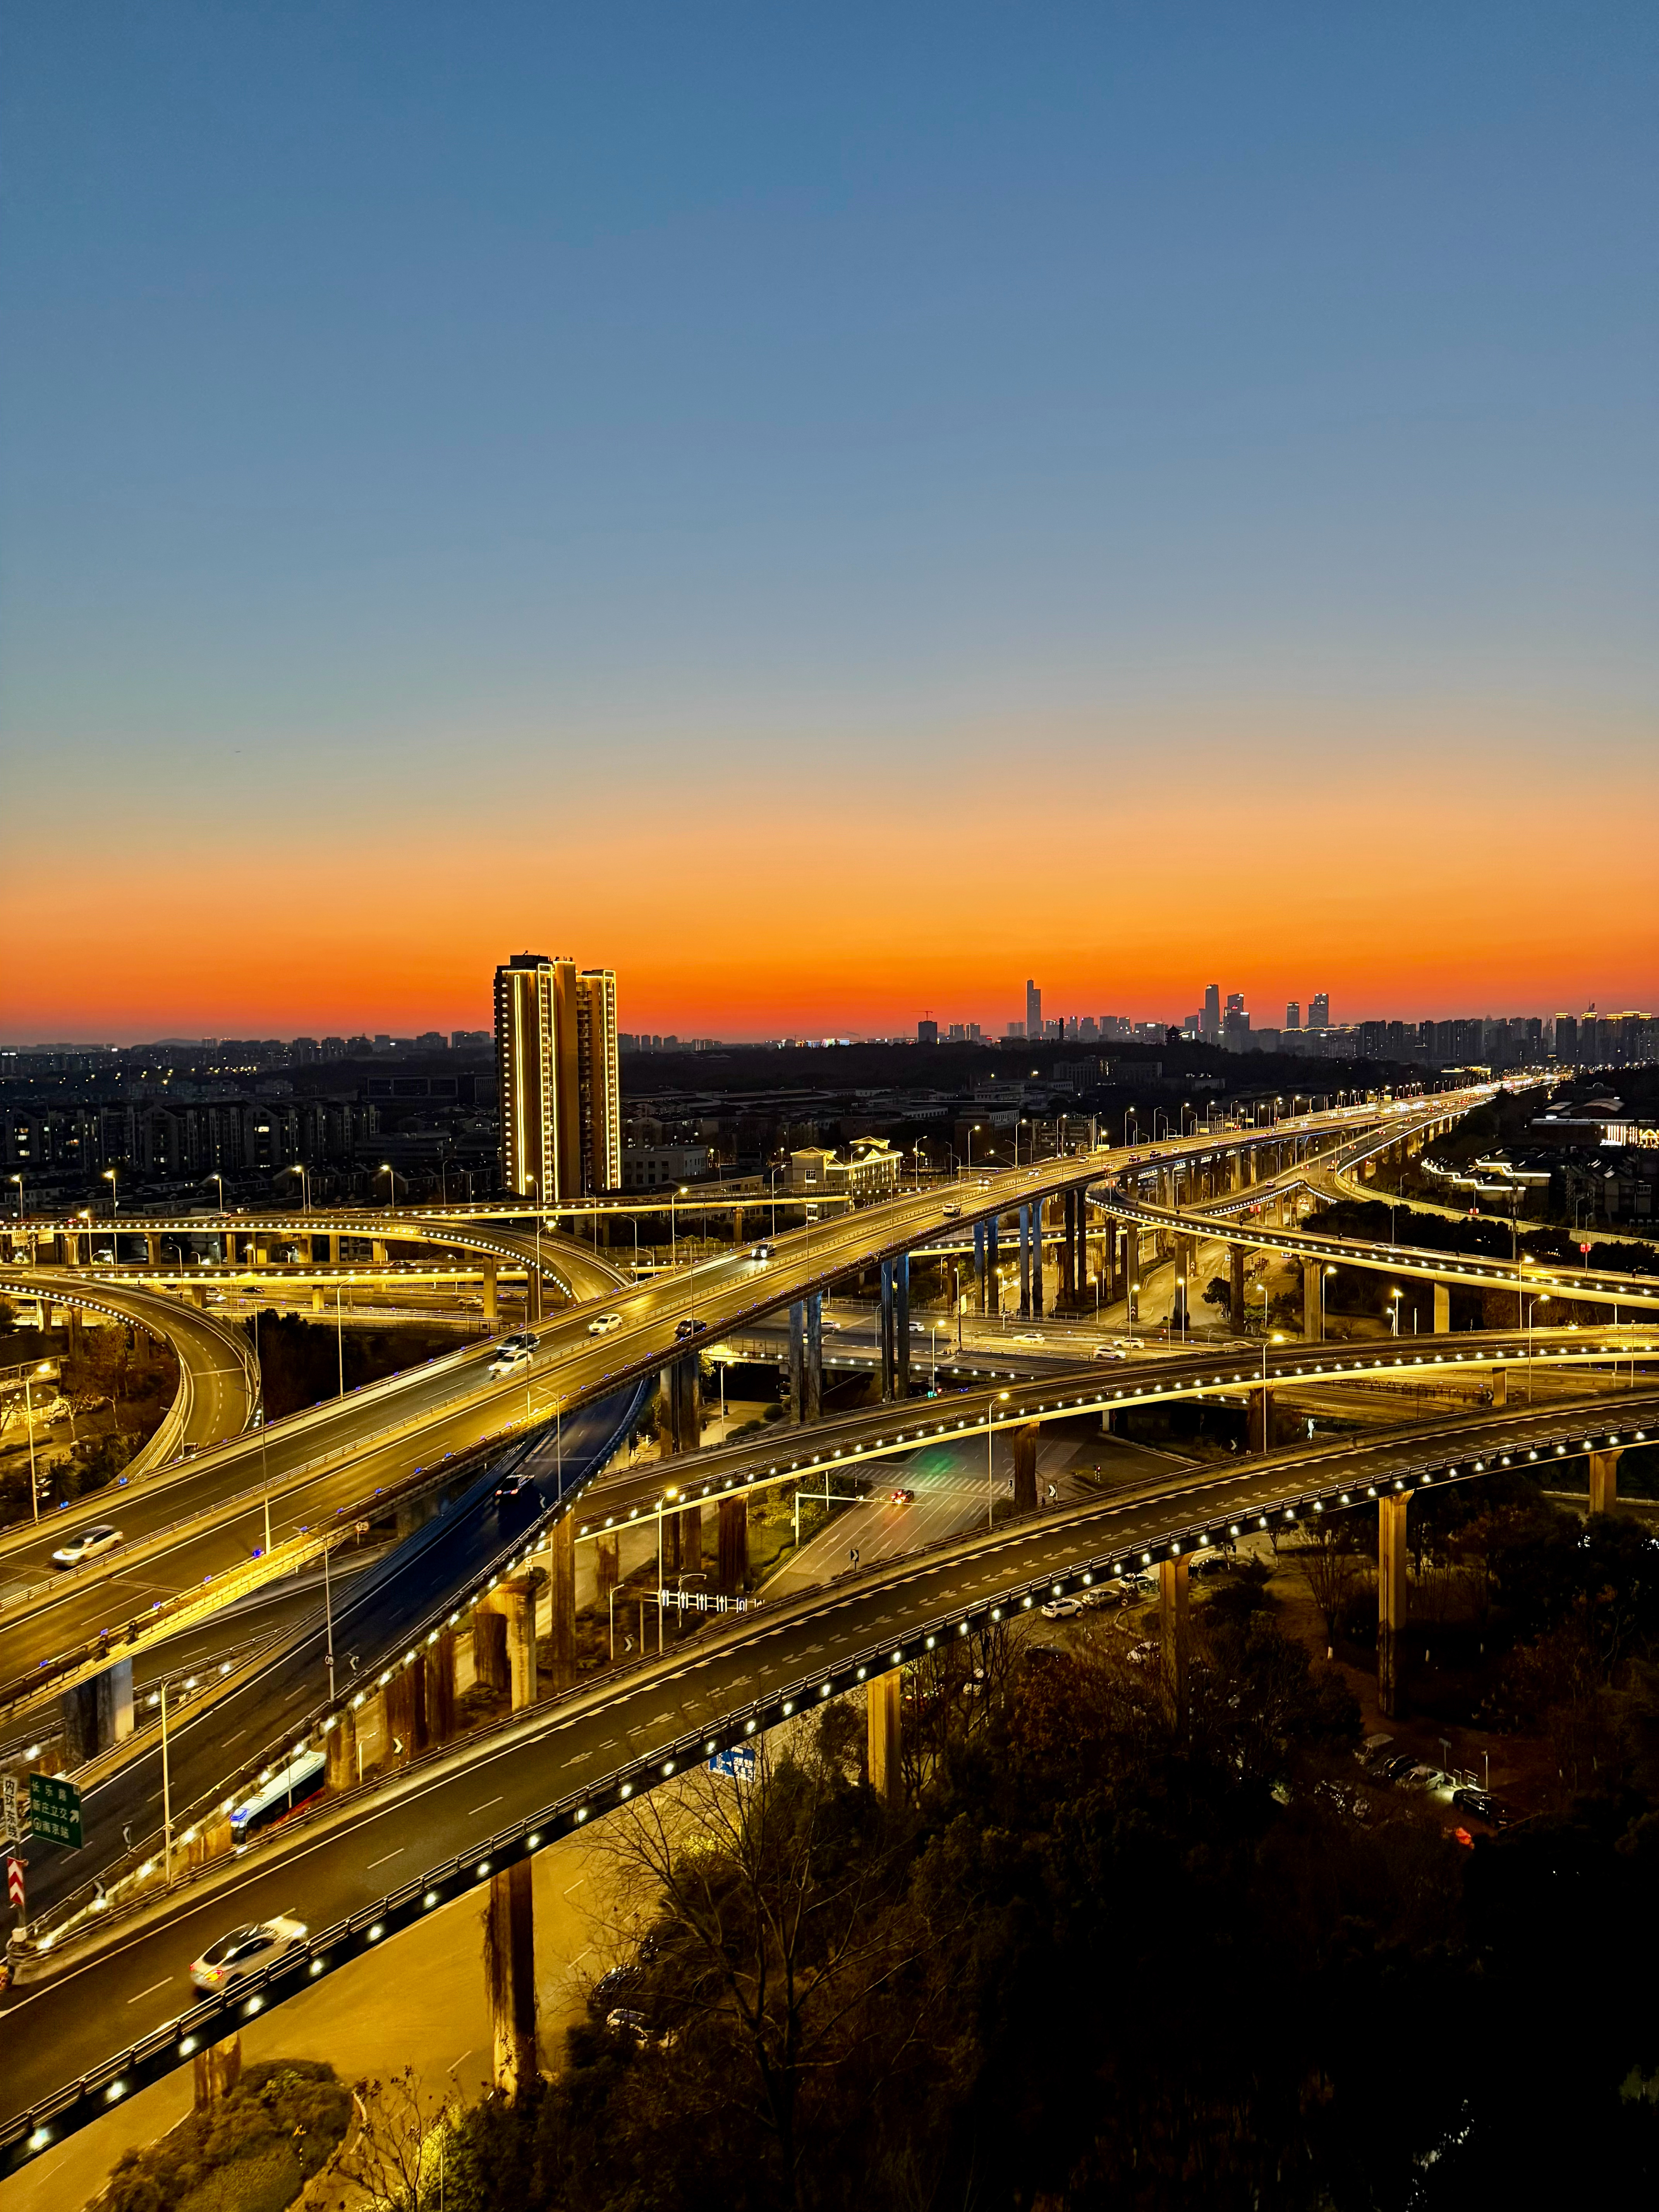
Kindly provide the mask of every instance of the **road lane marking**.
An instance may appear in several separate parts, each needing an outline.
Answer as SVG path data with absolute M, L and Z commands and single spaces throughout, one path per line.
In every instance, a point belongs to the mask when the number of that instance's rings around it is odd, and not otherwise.
M 168 1987 L 170 1984 L 170 1978 L 159 1982 L 125 2001 L 128 2005 L 139 2002 Z
M 465 1817 L 469 1818 L 502 1802 L 502 1795 L 499 1794 L 478 1806 L 470 1808 Z

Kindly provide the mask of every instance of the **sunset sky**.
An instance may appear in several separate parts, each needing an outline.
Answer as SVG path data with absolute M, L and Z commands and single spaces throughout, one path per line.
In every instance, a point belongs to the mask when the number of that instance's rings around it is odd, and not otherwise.
M 1036 975 L 1048 1011 L 1182 1018 L 1211 981 L 1243 990 L 1258 1024 L 1328 988 L 1337 1019 L 1659 1004 L 1655 461 L 1657 15 L 1642 5 L 600 6 L 13 2 L 0 23 L 0 1037 L 13 1041 L 483 1027 L 495 962 L 525 946 L 619 969 L 623 1026 L 729 1036 L 905 1030 L 924 1012 L 1002 1030 Z

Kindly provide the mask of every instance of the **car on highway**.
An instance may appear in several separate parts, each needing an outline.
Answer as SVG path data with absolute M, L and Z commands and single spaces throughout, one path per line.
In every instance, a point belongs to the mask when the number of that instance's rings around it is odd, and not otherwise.
M 679 1340 L 684 1340 L 697 1334 L 705 1333 L 707 1324 L 700 1319 L 687 1318 L 683 1320 L 677 1325 L 676 1338 Z
M 526 1473 L 515 1471 L 504 1475 L 497 1483 L 492 1494 L 494 1501 L 498 1504 L 532 1500 L 539 1504 L 540 1494 L 534 1481 Z
M 769 1261 L 774 1255 L 774 1246 L 769 1243 L 763 1242 L 754 1247 L 751 1256 L 756 1261 Z
M 1096 1348 L 1092 1355 L 1093 1359 L 1099 1361 L 1123 1360 L 1129 1356 L 1122 1347 L 1115 1344 L 1103 1344 Z
M 620 1314 L 613 1312 L 598 1316 L 588 1324 L 588 1334 L 592 1336 L 602 1336 L 613 1333 L 623 1327 L 623 1318 Z
M 112 1524 L 92 1525 L 70 1537 L 51 1554 L 51 1563 L 54 1568 L 67 1570 L 103 1555 L 118 1547 L 124 1539 L 121 1530 Z
M 960 1217 L 962 1209 L 958 1203 L 947 1203 L 941 1209 L 943 1214 L 945 1218 L 953 1218 Z
M 234 1929 L 210 1945 L 189 1969 L 193 1986 L 205 1993 L 215 1993 L 239 1977 L 272 1964 L 303 1942 L 308 1933 L 305 1923 L 286 1916 Z
M 532 1356 L 531 1350 L 521 1344 L 514 1345 L 504 1342 L 489 1364 L 488 1373 L 495 1376 L 505 1376 L 530 1363 Z
M 915 1494 L 913 1489 L 906 1487 L 895 1487 L 889 1492 L 889 1502 L 895 1504 L 908 1504 L 915 1502 Z

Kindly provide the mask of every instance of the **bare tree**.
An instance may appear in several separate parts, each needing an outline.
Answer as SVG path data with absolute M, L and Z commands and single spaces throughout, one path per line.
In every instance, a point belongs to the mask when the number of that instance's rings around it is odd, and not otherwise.
M 1310 1518 L 1301 1524 L 1299 1535 L 1290 1549 L 1290 1556 L 1306 1583 L 1327 1631 L 1328 1646 L 1334 1647 L 1338 1626 L 1365 1571 L 1352 1524 L 1346 1516 Z
M 426 2093 L 415 2069 L 408 2067 L 384 2080 L 361 2081 L 352 2091 L 359 2130 L 335 2166 L 337 2176 L 382 2212 L 418 2212 L 424 2197 L 434 2199 L 453 2115 L 444 2097 Z M 362 2198 L 339 2198 L 342 2208 Z
M 799 2105 L 804 2090 L 852 2047 L 857 2012 L 901 1972 L 915 1949 L 895 1937 L 894 1916 L 885 1911 L 903 1879 L 897 1854 L 848 1830 L 849 1784 L 834 1762 L 811 1754 L 775 1761 L 762 1746 L 752 1782 L 696 1772 L 676 1791 L 654 1793 L 610 1822 L 605 1839 L 623 1880 L 648 1881 L 659 1896 L 656 1959 L 672 1960 L 672 1988 L 663 1990 L 678 2058 L 684 2044 L 736 2049 L 747 2069 L 756 2118 L 775 2143 L 782 2203 L 793 2205 L 800 2197 Z M 737 2088 L 727 2070 L 721 2093 L 729 2099 Z

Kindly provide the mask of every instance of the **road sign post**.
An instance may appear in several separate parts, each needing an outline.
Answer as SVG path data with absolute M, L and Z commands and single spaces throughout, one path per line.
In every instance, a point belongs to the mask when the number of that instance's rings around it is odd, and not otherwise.
M 21 1839 L 19 1820 L 19 1793 L 16 1778 L 8 1774 L 3 1782 L 4 1838 L 8 1845 L 13 1847 Z
M 29 1822 L 33 1834 L 38 1838 L 63 1844 L 70 1849 L 80 1849 L 83 1842 L 81 1793 L 73 1784 L 57 1777 L 33 1774 L 29 1778 Z

